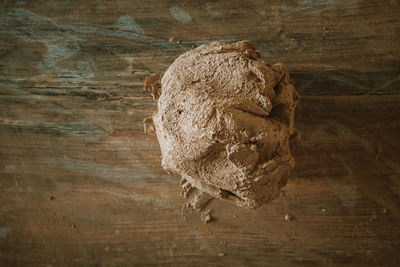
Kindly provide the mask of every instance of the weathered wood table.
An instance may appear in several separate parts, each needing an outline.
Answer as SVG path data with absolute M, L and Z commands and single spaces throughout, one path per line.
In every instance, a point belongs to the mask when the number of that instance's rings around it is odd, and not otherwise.
M 400 1 L 341 0 L 325 1 L 298 0 L 270 1 L 132 1 L 122 0 L 82 1 L 41 1 L 5 0 L 0 3 L 0 266 L 257 266 L 326 265 L 393 266 L 400 263 Z M 178 55 L 191 48 L 213 40 L 232 42 L 243 39 L 254 42 L 268 63 L 286 63 L 302 99 L 297 114 L 297 126 L 303 137 L 292 145 L 296 166 L 288 182 L 285 195 L 256 211 L 249 211 L 222 201 L 213 201 L 213 222 L 203 224 L 198 213 L 183 209 L 178 176 L 166 174 L 160 166 L 160 150 L 156 139 L 143 133 L 142 120 L 157 109 L 149 93 L 143 90 L 144 79 L 154 72 L 163 72 Z M 294 216 L 294 221 L 285 221 L 285 214 Z

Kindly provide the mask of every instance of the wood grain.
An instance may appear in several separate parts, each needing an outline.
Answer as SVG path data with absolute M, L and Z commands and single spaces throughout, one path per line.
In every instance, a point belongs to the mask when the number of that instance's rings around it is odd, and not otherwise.
M 308 1 L 137 1 L 80 1 L 4 1 L 0 3 L 0 266 L 312 266 L 395 266 L 400 264 L 400 33 L 400 3 L 396 1 Z M 143 119 L 157 109 L 150 94 L 142 89 L 145 78 L 154 72 L 163 72 L 178 55 L 191 48 L 212 40 L 231 42 L 243 39 L 252 40 L 268 63 L 282 62 L 286 64 L 302 97 L 296 119 L 301 139 L 291 145 L 297 163 L 282 197 L 256 211 L 248 211 L 223 201 L 212 201 L 214 222 L 203 224 L 198 213 L 182 209 L 183 200 L 180 195 L 179 178 L 162 170 L 157 139 L 143 133 Z M 284 219 L 287 213 L 296 218 L 289 222 Z

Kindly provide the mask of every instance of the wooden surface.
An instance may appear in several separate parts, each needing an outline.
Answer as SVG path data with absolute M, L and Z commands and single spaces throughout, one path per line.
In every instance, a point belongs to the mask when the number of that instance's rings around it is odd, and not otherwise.
M 333 0 L 329 1 L 294 0 L 274 1 L 127 1 L 43 1 L 3 0 L 0 4 L 0 266 L 303 266 L 394 266 L 400 263 L 400 1 Z M 190 48 L 212 40 L 232 41 L 248 39 L 254 42 L 267 62 L 286 64 L 302 98 L 297 115 L 297 126 L 303 138 L 291 146 L 297 163 L 285 189 L 285 195 L 256 211 L 249 211 L 222 201 L 212 201 L 214 222 L 203 224 L 198 213 L 183 209 L 178 177 L 165 173 L 160 166 L 160 152 L 156 138 L 143 134 L 142 120 L 157 109 L 150 95 L 142 89 L 145 77 L 158 71 L 163 72 L 177 56 Z M 289 222 L 284 219 L 287 213 L 296 218 Z

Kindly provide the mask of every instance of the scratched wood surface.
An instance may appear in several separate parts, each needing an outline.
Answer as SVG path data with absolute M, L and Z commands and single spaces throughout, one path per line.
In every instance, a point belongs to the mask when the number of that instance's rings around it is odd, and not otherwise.
M 82 1 L 46 1 L 2 0 L 0 4 L 0 266 L 313 266 L 396 266 L 400 263 L 400 1 L 341 0 L 225 1 L 132 1 L 124 0 Z M 178 177 L 165 173 L 160 166 L 160 152 L 156 139 L 143 133 L 142 120 L 157 109 L 150 95 L 142 90 L 145 77 L 156 72 L 163 72 L 178 55 L 191 48 L 212 40 L 231 42 L 243 39 L 252 40 L 268 63 L 286 63 L 302 99 L 295 119 L 302 138 L 291 145 L 297 164 L 282 195 L 271 204 L 254 211 L 249 211 L 219 200 L 211 203 L 215 220 L 203 225 L 198 213 L 183 209 Z M 287 213 L 296 218 L 289 222 L 284 219 Z

